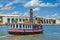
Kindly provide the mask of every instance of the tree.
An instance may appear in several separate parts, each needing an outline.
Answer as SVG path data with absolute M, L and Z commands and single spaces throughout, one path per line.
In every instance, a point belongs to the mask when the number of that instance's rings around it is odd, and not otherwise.
M 38 23 L 42 22 L 42 17 L 37 17 Z
M 10 23 L 6 22 L 5 21 L 5 25 L 8 25 Z
M 54 19 L 51 18 L 50 20 L 52 25 L 53 21 L 54 23 Z
M 19 22 L 15 19 L 14 22 L 15 23 Z

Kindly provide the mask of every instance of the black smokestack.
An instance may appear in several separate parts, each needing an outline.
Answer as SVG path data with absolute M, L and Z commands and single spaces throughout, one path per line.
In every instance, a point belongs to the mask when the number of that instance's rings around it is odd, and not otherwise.
M 34 23 L 33 22 L 33 11 L 34 10 L 30 9 L 30 22 Z

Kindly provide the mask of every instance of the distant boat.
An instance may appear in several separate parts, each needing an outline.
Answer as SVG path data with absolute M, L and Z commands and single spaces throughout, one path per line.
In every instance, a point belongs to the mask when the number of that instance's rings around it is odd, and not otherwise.
M 8 32 L 10 34 L 33 34 L 36 33 L 34 34 L 39 33 L 43 32 L 43 28 L 42 25 L 31 23 L 11 23 L 9 27 Z

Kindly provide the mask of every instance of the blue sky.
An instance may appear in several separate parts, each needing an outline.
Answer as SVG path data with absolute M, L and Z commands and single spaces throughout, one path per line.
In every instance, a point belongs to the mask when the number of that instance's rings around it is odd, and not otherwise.
M 32 8 L 34 13 L 34 16 L 40 16 L 47 17 L 51 17 L 60 18 L 60 0 L 0 0 L 0 14 L 16 14 L 23 15 L 27 16 L 25 15 L 29 16 L 29 12 L 30 8 Z

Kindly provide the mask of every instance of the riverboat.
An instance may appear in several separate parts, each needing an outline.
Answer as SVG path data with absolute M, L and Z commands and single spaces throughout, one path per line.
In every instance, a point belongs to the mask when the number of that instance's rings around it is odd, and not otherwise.
M 42 33 L 43 32 L 43 28 L 41 24 L 39 26 L 39 24 L 27 23 L 11 23 L 9 27 L 8 32 L 10 34 L 32 34 L 36 33 L 34 34 L 38 33 Z
M 27 21 L 27 18 L 25 22 L 23 22 L 17 23 L 19 22 L 15 23 L 11 23 L 8 25 L 10 25 L 8 29 L 8 33 L 11 34 L 28 34 L 39 33 L 43 32 L 43 26 L 39 23 L 37 18 L 36 17 L 34 21 L 33 15 L 33 11 L 34 10 L 30 9 L 30 19 L 29 17 L 30 21 Z

